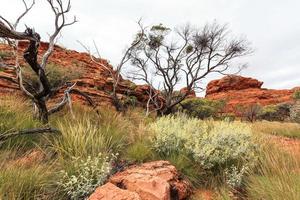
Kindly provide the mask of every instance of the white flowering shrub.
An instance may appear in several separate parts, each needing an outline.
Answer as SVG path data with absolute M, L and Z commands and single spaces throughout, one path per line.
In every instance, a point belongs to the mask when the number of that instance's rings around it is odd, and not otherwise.
M 107 157 L 99 153 L 99 156 L 93 158 L 89 156 L 87 159 L 75 159 L 71 164 L 75 164 L 69 172 L 65 170 L 61 171 L 62 175 L 62 179 L 57 183 L 67 195 L 72 199 L 77 200 L 86 198 L 90 194 L 99 186 L 103 184 L 106 180 L 110 174 L 112 170 L 112 158 Z M 115 158 L 114 154 L 112 157 Z
M 224 170 L 225 174 L 226 182 L 230 187 L 234 188 L 238 188 L 242 187 L 242 184 L 244 180 L 245 174 L 247 173 L 248 169 L 248 167 L 246 166 L 242 166 L 241 169 L 237 169 L 239 168 L 235 166 L 232 166 Z
M 190 145 L 186 147 L 193 153 L 194 159 L 200 163 L 204 168 L 209 169 L 215 167 L 222 166 L 226 166 L 237 165 L 240 163 L 244 163 L 255 162 L 257 158 L 256 155 L 257 146 L 254 143 L 252 134 L 251 129 L 247 124 L 236 122 L 214 122 L 212 127 L 208 132 L 203 132 L 196 138 L 192 141 L 196 144 L 193 146 Z
M 155 134 L 152 140 L 153 148 L 159 153 L 163 155 L 167 156 L 173 153 L 178 153 L 184 149 L 188 142 L 189 144 L 193 135 L 197 136 L 201 130 L 200 121 L 196 119 L 190 119 L 185 115 L 181 115 L 176 117 L 174 116 L 168 116 L 159 118 L 156 122 L 151 124 L 150 128 Z
M 215 173 L 221 173 L 225 172 L 227 175 L 227 182 L 232 186 L 239 186 L 242 180 L 242 176 L 245 174 L 245 170 L 251 167 L 257 162 L 257 146 L 254 141 L 251 129 L 247 124 L 238 122 L 218 121 L 203 121 L 196 119 L 191 119 L 185 116 L 167 116 L 159 119 L 149 127 L 154 131 L 155 135 L 153 138 L 152 143 L 154 150 L 165 155 L 170 155 L 175 152 L 179 153 L 183 152 L 188 155 L 203 169 Z

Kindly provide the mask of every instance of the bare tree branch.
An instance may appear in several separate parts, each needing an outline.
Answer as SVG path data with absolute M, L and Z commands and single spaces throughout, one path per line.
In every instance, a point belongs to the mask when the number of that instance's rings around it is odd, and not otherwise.
M 61 132 L 57 129 L 49 127 L 44 127 L 46 128 L 39 128 L 29 129 L 17 131 L 5 133 L 0 134 L 0 143 L 4 142 L 4 141 L 17 136 L 30 135 L 34 134 L 47 133 L 59 133 Z

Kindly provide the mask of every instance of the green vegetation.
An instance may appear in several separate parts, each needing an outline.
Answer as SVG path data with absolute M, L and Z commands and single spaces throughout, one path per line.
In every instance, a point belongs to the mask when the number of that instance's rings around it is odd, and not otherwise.
M 250 176 L 247 182 L 247 186 L 248 192 L 250 199 L 272 199 L 277 200 L 284 199 L 293 200 L 300 199 L 300 175 L 299 171 L 300 165 L 300 160 L 299 155 L 288 154 L 269 144 L 265 146 L 259 157 L 259 163 L 256 170 L 259 172 Z
M 300 90 L 298 90 L 296 91 L 295 92 L 293 95 L 293 98 L 297 100 L 300 100 Z
M 62 112 L 53 116 L 50 121 L 51 126 L 58 128 L 62 134 L 43 135 L 33 135 L 26 137 L 15 137 L 0 145 L 0 199 L 72 199 L 85 198 L 93 192 L 96 187 L 104 183 L 109 175 L 115 171 L 114 164 L 119 162 L 132 163 L 140 163 L 161 159 L 170 161 L 195 188 L 210 190 L 215 199 L 230 199 L 241 191 L 245 191 L 249 199 L 299 199 L 299 158 L 265 142 L 264 136 L 271 134 L 299 138 L 300 128 L 299 124 L 263 121 L 252 123 L 247 123 L 227 120 L 223 121 L 205 120 L 190 117 L 185 114 L 156 118 L 144 117 L 143 111 L 136 109 L 129 109 L 125 114 L 101 108 L 98 115 L 88 108 L 74 104 L 74 118 L 67 112 Z M 8 131 L 40 126 L 39 122 L 32 118 L 26 101 L 12 97 L 0 97 L 0 115 L 2 124 L 1 129 L 3 135 Z M 20 165 L 17 161 L 33 150 L 45 153 L 45 158 L 40 161 L 36 160 L 30 161 L 30 165 Z M 191 199 L 201 199 L 202 195 L 197 193 Z
M 61 172 L 61 178 L 58 183 L 59 186 L 63 188 L 67 195 L 72 199 L 83 199 L 92 193 L 98 186 L 103 184 L 111 173 L 112 169 L 112 160 L 107 157 L 107 159 L 104 155 L 100 154 L 98 156 L 91 158 L 93 157 L 88 156 L 87 159 L 74 158 L 72 161 L 71 167 L 68 168 L 67 171 L 63 170 Z
M 65 67 L 60 66 L 54 63 L 50 63 L 47 65 L 47 69 L 46 74 L 48 78 L 52 88 L 55 87 L 61 86 L 63 84 L 67 82 L 81 77 L 84 72 L 82 68 L 76 67 L 71 66 Z M 39 86 L 39 82 L 38 78 L 35 74 L 29 67 L 26 66 L 22 68 L 24 72 L 24 77 L 25 81 L 28 81 L 34 88 L 38 88 Z
M 216 118 L 218 113 L 219 113 L 224 106 L 224 102 L 220 101 L 216 101 L 207 99 L 195 98 L 189 98 L 191 99 L 187 99 L 180 103 L 180 106 L 178 106 L 178 109 L 181 110 L 191 117 L 195 117 L 201 119 L 211 118 L 210 117 Z
M 291 104 L 290 106 L 290 104 L 283 103 L 285 104 L 272 105 L 266 106 L 262 108 L 258 115 L 260 119 L 271 121 L 284 121 L 288 119 L 290 115 Z

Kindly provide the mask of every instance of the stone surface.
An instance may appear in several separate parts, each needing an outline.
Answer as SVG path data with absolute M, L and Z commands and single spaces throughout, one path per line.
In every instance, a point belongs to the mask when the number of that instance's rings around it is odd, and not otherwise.
M 109 183 L 97 188 L 95 192 L 87 199 L 90 200 L 141 200 L 140 196 L 137 193 L 129 191 L 130 190 L 124 190 L 119 188 L 113 184 L 112 183 Z
M 237 106 L 241 105 L 246 106 L 248 105 L 259 104 L 262 106 L 279 104 L 280 103 L 294 103 L 292 96 L 296 88 L 289 90 L 278 90 L 261 88 L 262 82 L 255 79 L 238 76 L 226 76 L 221 79 L 212 81 L 207 85 L 206 98 L 214 100 L 226 100 L 226 105 L 223 112 L 230 113 L 235 113 Z
M 142 200 L 157 200 L 186 199 L 191 193 L 191 188 L 190 184 L 181 178 L 176 168 L 167 161 L 156 161 L 152 162 L 146 163 L 138 166 L 132 166 L 124 171 L 116 174 L 111 177 L 109 181 L 114 184 L 121 188 L 133 191 L 139 194 Z
M 53 65 L 73 70 L 77 70 L 81 74 L 79 78 L 71 81 L 77 83 L 75 88 L 87 93 L 94 101 L 98 105 L 112 105 L 112 100 L 110 96 L 112 89 L 112 80 L 109 73 L 105 68 L 113 68 L 105 59 L 96 59 L 100 66 L 92 62 L 89 54 L 66 49 L 58 46 L 55 46 L 53 53 L 50 57 L 49 62 Z M 135 96 L 141 105 L 145 105 L 147 98 L 144 88 L 140 90 L 135 90 L 136 86 L 132 81 L 125 80 L 121 77 L 117 91 L 118 95 L 130 95 Z M 2 53 L 0 59 L 0 66 L 2 62 L 7 65 L 14 65 L 14 58 L 10 52 L 10 47 L 4 44 L 0 44 L 0 52 Z M 0 78 L 0 94 L 17 93 L 19 92 L 18 86 Z M 24 50 L 28 44 L 27 42 L 19 42 L 19 57 L 21 58 Z M 0 76 L 3 75 L 13 77 L 15 76 L 14 72 L 10 70 L 4 70 L 0 69 Z M 42 43 L 40 44 L 39 53 L 40 55 L 46 51 L 48 47 L 48 43 Z M 80 96 L 73 94 L 72 99 L 76 101 L 84 102 L 84 99 Z M 60 97 L 62 97 L 65 88 L 63 88 L 53 101 L 61 101 Z M 20 65 L 26 67 L 27 65 L 24 59 L 20 60 Z
M 217 93 L 230 91 L 233 90 L 240 90 L 254 88 L 261 88 L 263 82 L 261 82 L 255 79 L 251 78 L 234 75 L 229 75 L 231 76 L 226 76 L 220 79 L 211 81 L 207 86 L 206 90 L 206 94 L 209 95 Z

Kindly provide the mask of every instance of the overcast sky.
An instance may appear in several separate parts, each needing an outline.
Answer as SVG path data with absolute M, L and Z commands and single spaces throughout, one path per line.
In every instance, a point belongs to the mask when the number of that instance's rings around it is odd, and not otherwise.
M 199 0 L 112 0 L 108 1 L 100 0 L 72 0 L 72 11 L 70 18 L 75 14 L 79 21 L 74 25 L 63 30 L 63 34 L 58 43 L 67 48 L 79 51 L 85 51 L 75 40 L 79 40 L 85 44 L 92 45 L 92 41 L 95 40 L 100 50 L 102 57 L 107 59 L 113 64 L 117 63 L 121 56 L 125 46 L 130 43 L 137 28 L 136 21 L 141 17 L 145 24 L 155 24 L 162 23 L 171 28 L 187 23 L 200 27 L 204 24 L 216 20 L 220 23 L 228 23 L 230 29 L 236 35 L 244 35 L 252 44 L 254 51 L 253 55 L 245 59 L 248 64 L 248 68 L 244 70 L 241 74 L 245 76 L 250 76 L 258 79 L 264 81 L 264 87 L 271 88 L 291 88 L 296 86 L 300 86 L 300 0 Z M 36 31 L 42 35 L 42 40 L 47 40 L 47 33 L 53 32 L 53 16 L 45 0 L 36 0 L 37 2 L 34 8 L 21 23 L 19 30 L 24 31 L 24 24 L 31 27 L 35 27 Z M 0 0 L 0 14 L 12 21 L 14 21 L 23 8 L 22 0 Z

